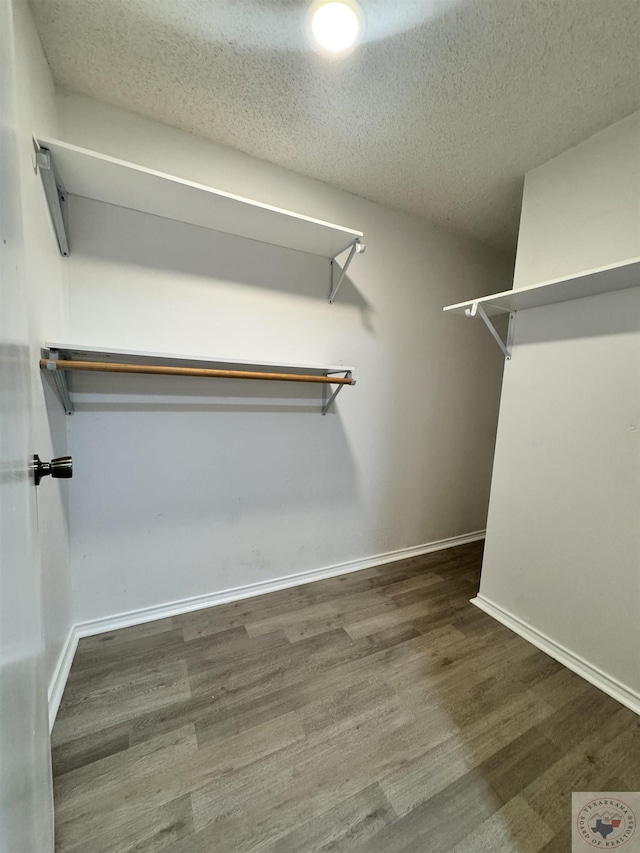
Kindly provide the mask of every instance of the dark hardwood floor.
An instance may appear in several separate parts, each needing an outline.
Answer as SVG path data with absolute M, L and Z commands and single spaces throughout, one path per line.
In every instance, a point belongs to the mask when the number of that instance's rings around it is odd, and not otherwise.
M 143 852 L 186 853 L 397 853 L 484 852 L 563 853 L 570 851 L 570 791 L 640 791 L 640 718 L 469 604 L 478 587 L 481 547 L 474 544 L 189 614 L 81 640 L 53 732 L 57 850 L 87 853 Z

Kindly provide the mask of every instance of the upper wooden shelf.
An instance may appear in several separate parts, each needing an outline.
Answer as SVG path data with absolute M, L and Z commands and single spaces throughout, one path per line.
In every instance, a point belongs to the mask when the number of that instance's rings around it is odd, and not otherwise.
M 481 306 L 487 316 L 512 312 L 554 304 L 591 296 L 640 286 L 640 257 L 621 263 L 586 271 L 577 275 L 569 276 L 518 289 L 501 292 L 484 297 L 446 306 L 443 311 L 464 314 L 468 311 L 475 313 L 474 306 Z
M 199 184 L 57 140 L 41 138 L 37 140 L 40 149 L 38 163 L 44 175 L 52 170 L 59 191 L 226 233 L 333 259 L 349 247 L 360 243 L 362 232 Z M 55 187 L 49 187 L 50 207 L 54 201 Z M 68 247 L 61 245 L 62 254 L 68 254 Z

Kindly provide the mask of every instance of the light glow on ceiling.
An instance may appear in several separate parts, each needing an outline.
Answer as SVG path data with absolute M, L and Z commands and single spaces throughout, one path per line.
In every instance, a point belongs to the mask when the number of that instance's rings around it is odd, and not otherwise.
M 312 14 L 311 25 L 312 37 L 320 48 L 334 54 L 344 53 L 356 45 L 361 31 L 361 14 L 359 8 L 354 4 L 332 0 L 318 6 Z

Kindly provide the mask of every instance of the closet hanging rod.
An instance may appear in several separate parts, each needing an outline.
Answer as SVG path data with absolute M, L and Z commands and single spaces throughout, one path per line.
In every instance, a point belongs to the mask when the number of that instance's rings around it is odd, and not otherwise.
M 328 375 L 320 375 L 234 370 L 199 368 L 105 362 L 93 362 L 87 361 L 41 358 L 40 363 L 41 369 L 56 370 L 74 370 L 165 375 L 172 375 L 236 379 L 305 382 L 339 385 L 354 385 L 355 381 L 350 373 L 343 377 Z

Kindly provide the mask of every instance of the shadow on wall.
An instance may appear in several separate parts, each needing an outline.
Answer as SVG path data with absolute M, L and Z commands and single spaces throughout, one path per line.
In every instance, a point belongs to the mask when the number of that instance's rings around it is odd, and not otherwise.
M 137 266 L 196 277 L 275 290 L 321 301 L 327 300 L 331 287 L 330 262 L 325 258 L 158 217 L 82 198 L 69 196 L 69 212 L 72 255 L 83 255 L 109 265 Z M 340 287 L 339 302 L 354 306 L 366 317 L 370 306 L 347 274 Z M 354 267 L 363 259 L 357 257 Z M 344 263 L 345 255 L 337 263 Z
M 587 338 L 592 339 L 624 334 L 636 334 L 640 328 L 640 288 L 634 287 L 629 289 L 524 311 L 516 313 L 515 340 L 518 346 Z
M 131 391 L 139 389 L 147 398 L 142 405 L 136 402 L 88 403 L 70 421 L 74 458 L 74 493 L 76 522 L 83 538 L 91 539 L 91 528 L 107 525 L 119 542 L 125 530 L 140 544 L 154 534 L 163 517 L 170 516 L 173 531 L 189 530 L 194 538 L 182 556 L 183 564 L 190 565 L 189 549 L 198 551 L 210 534 L 193 529 L 199 518 L 210 528 L 232 525 L 219 536 L 223 537 L 237 524 L 258 541 L 265 535 L 262 526 L 279 517 L 282 523 L 318 508 L 318 517 L 328 521 L 343 508 L 359 504 L 358 473 L 340 417 L 321 417 L 318 404 L 312 407 L 307 398 L 297 396 L 300 407 L 284 404 L 233 403 L 234 395 L 213 404 L 187 395 L 173 396 L 174 405 L 161 401 L 148 402 L 148 396 L 137 383 L 138 377 L 127 377 Z M 305 534 L 310 540 L 317 537 L 313 521 Z M 291 410 L 307 419 L 296 418 L 292 429 Z M 238 416 L 237 412 L 252 412 L 251 417 Z M 213 421 L 209 412 L 220 413 Z M 113 542 L 114 553 L 120 546 Z

